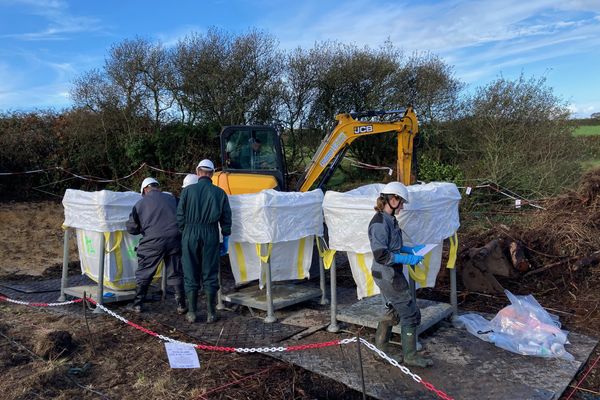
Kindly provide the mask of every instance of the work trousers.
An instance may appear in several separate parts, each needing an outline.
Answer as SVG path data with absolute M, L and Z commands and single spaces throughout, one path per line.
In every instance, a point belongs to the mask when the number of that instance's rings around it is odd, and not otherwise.
M 183 281 L 183 274 L 181 262 L 181 244 L 179 236 L 155 238 L 147 241 L 143 239 L 137 247 L 138 267 L 135 273 L 136 282 L 138 287 L 149 286 L 157 271 L 160 261 L 163 260 L 165 265 L 163 273 L 166 273 L 168 285 L 179 287 Z
M 402 272 L 402 264 L 397 264 L 391 267 L 375 263 L 372 267 L 372 275 L 375 282 L 378 286 L 382 295 L 384 296 L 388 304 L 391 304 L 400 317 L 400 325 L 404 327 L 415 327 L 419 325 L 421 321 L 421 316 L 420 311 L 412 297 L 408 283 Z
M 218 275 L 220 258 L 219 255 L 219 240 L 218 223 L 212 224 L 198 224 L 186 225 L 182 237 L 182 255 L 184 278 L 184 287 L 186 292 L 197 291 L 203 286 L 205 293 L 216 293 L 219 289 Z

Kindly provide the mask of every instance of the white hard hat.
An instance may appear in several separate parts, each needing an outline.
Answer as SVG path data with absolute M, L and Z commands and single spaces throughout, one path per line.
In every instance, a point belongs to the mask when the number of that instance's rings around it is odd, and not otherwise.
M 153 184 L 159 185 L 159 182 L 155 179 L 151 177 L 149 177 L 144 179 L 141 185 L 140 191 L 143 195 L 143 191 L 148 185 Z
M 196 169 L 201 169 L 207 171 L 214 171 L 215 169 L 213 162 L 207 159 L 203 159 L 205 160 L 200 161 Z
M 184 188 L 190 185 L 197 183 L 199 178 L 196 174 L 187 174 L 183 181 L 182 188 Z
M 380 193 L 383 194 L 391 194 L 396 195 L 400 197 L 404 200 L 404 203 L 408 203 L 408 191 L 405 185 L 399 182 L 393 181 L 395 182 L 390 182 L 386 184 L 383 188 Z

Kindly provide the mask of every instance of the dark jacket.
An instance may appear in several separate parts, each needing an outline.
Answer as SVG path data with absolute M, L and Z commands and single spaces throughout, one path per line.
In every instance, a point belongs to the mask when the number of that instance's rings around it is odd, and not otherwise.
M 132 235 L 143 234 L 142 242 L 148 242 L 156 239 L 174 237 L 180 236 L 176 220 L 176 198 L 170 194 L 164 193 L 157 190 L 152 190 L 136 203 L 132 211 L 126 224 L 127 231 Z
M 386 266 L 390 266 L 394 265 L 393 258 L 391 253 L 399 253 L 403 243 L 402 236 L 402 232 L 395 217 L 384 212 L 377 212 L 369 223 L 368 232 L 369 239 L 374 258 L 374 262 Z
M 209 177 L 201 177 L 197 183 L 184 188 L 177 209 L 177 223 L 181 233 L 187 229 L 195 226 L 210 225 L 219 223 L 221 227 L 221 234 L 228 237 L 231 233 L 232 218 L 231 211 L 227 195 L 224 190 L 213 184 Z

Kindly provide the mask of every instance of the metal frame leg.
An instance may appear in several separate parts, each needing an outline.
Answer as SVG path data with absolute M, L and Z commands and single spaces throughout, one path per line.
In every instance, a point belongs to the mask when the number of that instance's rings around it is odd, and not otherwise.
M 217 292 L 217 302 L 216 309 L 219 310 L 224 310 L 225 308 L 222 297 L 222 285 L 221 270 L 221 266 L 219 262 L 218 273 L 218 280 L 219 288 Z
M 165 262 L 164 267 L 162 272 L 161 283 L 161 289 L 162 293 L 161 298 L 161 302 L 164 303 L 166 299 L 167 289 L 167 273 L 166 269 L 167 267 Z
M 327 299 L 326 294 L 326 289 L 325 272 L 323 259 L 319 254 L 319 265 L 320 281 L 320 285 L 321 293 L 322 293 L 319 305 L 326 305 L 330 303 Z M 315 237 L 317 241 L 322 239 L 319 237 Z
M 451 287 L 450 298 L 451 305 L 453 310 L 451 320 L 455 321 L 458 316 L 457 293 L 457 286 L 456 267 L 450 269 L 450 283 Z
M 97 294 L 97 304 L 103 305 L 104 278 L 105 260 L 105 238 L 103 233 L 101 232 L 100 248 L 99 261 L 98 277 Z M 93 312 L 96 313 L 103 313 L 102 309 L 96 307 Z
M 328 332 L 336 333 L 340 331 L 340 328 L 337 322 L 337 288 L 336 265 L 335 258 L 334 258 L 330 269 L 331 305 L 330 309 L 331 311 L 331 319 L 330 324 L 327 329 Z
M 411 292 L 411 296 L 413 301 L 418 308 L 416 294 L 416 284 L 409 273 L 408 278 L 409 285 L 409 289 Z M 419 335 L 418 328 L 418 326 L 415 333 L 416 337 L 416 347 L 419 352 L 422 348 L 422 347 L 420 343 L 418 335 Z M 414 273 L 414 267 L 409 265 L 408 268 L 410 268 Z
M 63 264 L 61 280 L 61 287 L 59 299 L 57 300 L 61 302 L 66 301 L 66 297 L 64 291 L 67 286 L 68 282 L 68 275 L 69 253 L 69 228 L 65 227 L 64 233 L 63 256 Z
M 261 260 L 261 268 L 266 268 L 266 289 L 267 311 L 267 315 L 264 319 L 264 323 L 272 323 L 277 320 L 274 314 L 273 300 L 272 295 L 272 281 L 270 265 L 269 259 L 266 263 Z M 266 251 L 268 251 L 268 245 L 264 244 L 261 244 L 261 256 Z

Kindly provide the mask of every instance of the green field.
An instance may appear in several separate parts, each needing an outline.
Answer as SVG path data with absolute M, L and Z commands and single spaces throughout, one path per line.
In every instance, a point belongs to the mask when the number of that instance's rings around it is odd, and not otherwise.
M 577 128 L 574 132 L 574 136 L 585 136 L 600 135 L 600 125 L 589 125 L 585 126 L 581 126 Z

